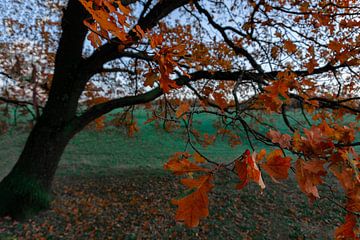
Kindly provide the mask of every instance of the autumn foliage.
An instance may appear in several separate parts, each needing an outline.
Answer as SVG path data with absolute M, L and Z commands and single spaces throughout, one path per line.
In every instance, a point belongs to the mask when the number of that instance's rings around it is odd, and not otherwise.
M 122 79 L 131 79 L 129 85 L 135 86 L 129 97 L 112 99 L 105 94 L 94 95 L 95 85 L 88 83 L 86 87 L 88 92 L 86 106 L 95 111 L 104 106 L 108 107 L 104 114 L 115 108 L 112 104 L 120 102 L 119 107 L 152 101 L 162 96 L 156 103 L 145 105 L 151 114 L 147 122 L 163 121 L 164 128 L 169 131 L 181 127 L 185 128 L 188 149 L 183 152 L 174 153 L 163 167 L 180 177 L 185 189 L 183 197 L 172 199 L 172 203 L 177 207 L 175 218 L 189 227 L 197 227 L 202 218 L 208 217 L 212 190 L 219 172 L 226 172 L 237 178 L 236 192 L 253 183 L 259 185 L 259 192 L 267 191 L 263 176 L 268 175 L 272 181 L 278 183 L 294 176 L 301 191 L 308 197 L 310 204 L 322 197 L 319 185 L 327 186 L 326 177 L 335 178 L 346 194 L 345 222 L 335 230 L 335 239 L 356 239 L 359 234 L 358 222 L 360 211 L 360 158 L 357 152 L 360 112 L 359 108 L 360 22 L 359 2 L 354 0 L 332 1 L 266 1 L 175 1 L 169 0 L 149 1 L 145 4 L 135 1 L 134 5 L 118 0 L 79 0 L 90 16 L 83 21 L 89 31 L 87 37 L 93 47 L 90 59 L 102 58 L 104 52 L 110 56 L 109 61 L 121 57 L 126 60 L 120 63 L 121 68 L 100 67 L 96 73 L 106 74 L 116 70 L 122 73 Z M 237 158 L 221 162 L 212 160 L 210 156 L 205 156 L 199 147 L 206 147 L 214 143 L 219 136 L 224 136 L 232 147 L 248 142 L 250 147 Z M 203 133 L 194 127 L 194 116 L 201 114 L 215 115 L 220 118 L 215 135 Z M 123 119 L 132 136 L 139 128 L 128 113 Z M 272 116 L 278 116 L 287 130 L 282 130 L 268 119 Z M 104 118 L 99 115 L 95 120 L 96 128 L 100 131 L 104 126 Z M 256 140 L 266 144 L 270 149 L 256 149 Z M 171 21 L 164 18 L 169 14 L 179 17 L 179 21 Z M 301 120 L 291 117 L 291 112 L 297 112 Z M 186 16 L 192 21 L 182 22 L 181 16 Z M 264 135 L 258 128 L 267 129 Z

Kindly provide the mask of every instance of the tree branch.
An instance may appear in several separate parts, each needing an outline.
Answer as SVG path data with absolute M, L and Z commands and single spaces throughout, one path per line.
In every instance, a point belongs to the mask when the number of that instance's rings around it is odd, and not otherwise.
M 158 2 L 149 12 L 148 14 L 138 20 L 138 26 L 145 32 L 151 29 L 163 18 L 169 14 L 176 9 L 189 3 L 192 0 L 180 0 L 176 1 L 170 0 L 164 0 Z M 119 44 L 115 44 L 112 40 L 97 49 L 90 57 L 84 60 L 83 64 L 84 68 L 83 71 L 88 74 L 92 75 L 96 73 L 98 69 L 102 67 L 105 63 L 123 56 L 118 48 Z M 132 28 L 128 34 L 129 38 L 133 40 L 129 41 L 130 42 L 122 45 L 124 49 L 125 49 L 133 44 L 139 40 L 139 38 L 136 33 Z
M 330 64 L 330 63 L 322 67 L 316 68 L 310 73 L 306 70 L 301 70 L 291 71 L 294 73 L 298 76 L 308 76 L 325 73 L 331 71 L 335 71 L 338 69 L 343 68 L 348 66 L 349 65 L 345 62 L 346 63 L 340 64 L 335 66 Z M 268 72 L 265 74 L 266 76 L 274 79 L 280 71 L 270 71 L 272 72 Z
M 202 79 L 221 80 L 237 81 L 237 79 L 241 76 L 243 80 L 248 80 L 256 82 L 264 85 L 268 85 L 267 84 L 262 78 L 262 74 L 257 73 L 249 71 L 197 71 L 188 75 L 191 77 L 183 76 L 182 76 L 175 80 L 178 86 L 179 85 L 180 86 L 185 85 L 190 82 Z
M 203 8 L 196 2 L 195 1 L 195 5 L 199 12 L 205 15 L 207 18 L 209 22 L 215 29 L 219 31 L 226 43 L 233 49 L 236 54 L 240 54 L 246 57 L 246 58 L 250 63 L 252 67 L 261 73 L 263 73 L 264 72 L 260 65 L 258 64 L 251 54 L 241 47 L 236 45 L 230 40 L 225 31 L 220 25 L 216 23 L 208 11 Z
M 2 75 L 9 79 L 12 79 L 10 80 L 14 81 L 16 81 L 12 78 L 13 77 L 8 74 L 4 72 L 0 72 L 0 75 Z
M 80 116 L 75 118 L 71 121 L 69 125 L 72 126 L 72 130 L 73 134 L 75 134 L 80 131 L 88 124 L 92 121 L 113 110 L 118 108 L 146 103 L 154 100 L 163 94 L 163 91 L 158 87 L 150 91 L 143 94 L 138 95 L 134 96 L 128 96 L 111 100 L 106 102 L 95 105 L 87 110 L 87 111 Z
M 3 102 L 19 106 L 35 105 L 32 103 L 34 102 L 23 101 L 14 99 L 10 99 L 3 97 L 0 96 L 0 103 L 1 101 Z M 37 107 L 39 108 L 43 108 L 43 107 L 38 105 Z
M 103 68 L 99 70 L 99 73 L 117 73 L 119 72 L 126 73 L 134 75 L 137 74 L 133 71 L 128 69 L 120 68 Z
M 134 3 L 138 2 L 140 0 L 121 0 L 121 4 L 125 6 L 127 6 Z

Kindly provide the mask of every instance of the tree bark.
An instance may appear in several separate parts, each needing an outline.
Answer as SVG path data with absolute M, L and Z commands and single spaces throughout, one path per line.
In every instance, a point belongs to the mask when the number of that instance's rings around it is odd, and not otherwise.
M 17 219 L 25 218 L 41 210 L 49 207 L 50 199 L 50 190 L 52 181 L 61 156 L 67 144 L 72 137 L 63 130 L 57 130 L 50 127 L 44 121 L 39 121 L 31 132 L 28 138 L 23 151 L 14 167 L 8 175 L 4 178 L 0 184 L 0 216 L 9 215 Z
M 76 115 L 78 100 L 85 86 L 87 76 L 79 73 L 79 69 L 82 62 L 82 52 L 83 44 L 87 31 L 86 27 L 83 25 L 83 21 L 88 15 L 81 5 L 78 0 L 70 0 L 63 16 L 62 25 L 63 32 L 59 42 L 59 47 L 56 55 L 54 76 L 48 100 L 40 117 L 31 132 L 27 140 L 24 148 L 17 162 L 9 174 L 0 182 L 0 216 L 9 215 L 18 219 L 25 218 L 32 214 L 48 207 L 50 202 L 50 189 L 53 178 L 62 154 L 66 146 L 73 135 L 70 122 Z

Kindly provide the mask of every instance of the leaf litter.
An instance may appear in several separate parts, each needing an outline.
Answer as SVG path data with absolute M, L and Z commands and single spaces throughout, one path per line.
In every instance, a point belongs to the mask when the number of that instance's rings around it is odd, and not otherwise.
M 115 173 L 109 172 L 104 175 L 68 176 L 56 176 L 53 188 L 54 198 L 51 209 L 23 222 L 14 221 L 8 218 L 0 218 L 0 239 L 226 239 L 332 239 L 334 228 L 342 222 L 341 210 L 325 198 L 310 205 L 305 195 L 297 188 L 294 176 L 288 181 L 280 183 L 273 183 L 265 175 L 268 185 L 264 193 L 260 195 L 256 183 L 251 183 L 240 191 L 235 191 L 236 179 L 226 179 L 229 184 L 224 184 L 224 178 L 219 178 L 213 191 L 209 196 L 210 216 L 201 220 L 197 228 L 189 229 L 182 223 L 177 223 L 174 219 L 176 208 L 170 201 L 178 196 L 178 192 L 186 190 L 171 175 L 164 173 L 140 170 L 130 170 L 123 173 Z M 326 192 L 326 188 L 319 191 Z

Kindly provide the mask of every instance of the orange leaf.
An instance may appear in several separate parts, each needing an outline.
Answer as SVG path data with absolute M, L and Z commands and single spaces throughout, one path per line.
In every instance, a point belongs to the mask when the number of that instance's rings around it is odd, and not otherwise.
M 324 161 L 318 160 L 305 161 L 302 159 L 298 159 L 296 163 L 296 170 L 295 172 L 297 181 L 302 192 L 304 192 L 309 198 L 312 201 L 320 197 L 316 186 L 322 183 L 323 181 L 321 177 L 326 175 L 326 171 L 323 167 Z
M 179 118 L 185 113 L 189 111 L 190 107 L 189 103 L 185 102 L 181 104 L 178 108 L 176 112 L 176 117 Z
M 118 0 L 117 3 L 119 8 L 125 15 L 129 15 L 130 13 L 130 8 L 121 4 Z
M 290 40 L 284 40 L 284 48 L 290 53 L 292 53 L 296 52 L 297 48 L 295 44 Z
M 89 34 L 87 38 L 90 42 L 93 47 L 96 48 L 100 47 L 102 43 L 102 42 L 99 36 L 97 36 L 99 35 L 93 32 L 92 32 L 90 33 Z
M 195 160 L 195 162 L 199 163 L 203 163 L 207 160 L 198 153 L 196 151 L 193 156 Z
M 335 51 L 338 52 L 340 51 L 343 45 L 338 41 L 335 41 L 333 40 L 329 42 L 328 46 L 330 49 Z
M 191 162 L 186 158 L 180 159 L 175 158 L 171 158 L 166 164 L 165 162 L 164 168 L 171 171 L 175 174 L 177 175 L 181 175 L 192 172 L 208 172 L 208 169 L 203 168 Z
M 354 189 L 355 185 L 355 177 L 354 170 L 345 166 L 340 162 L 337 164 L 331 164 L 330 169 L 330 170 L 335 176 L 339 181 L 342 186 L 346 192 L 351 190 Z
M 267 157 L 267 162 L 261 166 L 271 177 L 277 180 L 281 180 L 289 178 L 288 177 L 288 171 L 290 167 L 290 163 L 291 159 L 290 157 L 282 157 L 283 154 L 281 150 L 277 149 L 269 154 Z
M 256 155 L 256 161 L 257 163 L 261 161 L 266 155 L 266 151 L 267 150 L 263 149 Z
M 105 116 L 102 116 L 100 117 L 96 119 L 95 118 L 96 130 L 100 130 L 104 129 L 105 125 L 104 120 L 105 122 Z
M 255 182 L 263 189 L 265 188 L 265 185 L 262 178 L 261 173 L 257 165 L 255 160 L 256 158 L 256 153 L 254 152 L 252 156 L 251 156 L 249 151 L 247 150 L 241 157 L 241 158 L 235 161 L 235 171 L 237 172 L 238 176 L 241 181 L 241 183 L 237 184 L 236 189 L 241 189 L 246 186 L 246 185 L 250 179 L 251 180 Z
M 137 34 L 139 38 L 143 38 L 145 34 L 145 33 L 139 25 L 136 25 L 135 28 L 136 34 Z
M 168 47 L 162 47 L 160 51 L 159 52 L 155 54 L 154 61 L 155 59 L 158 64 L 158 70 L 160 73 L 159 84 L 160 82 L 160 88 L 166 93 L 173 89 L 175 89 L 181 87 L 177 85 L 175 81 L 170 79 L 170 74 L 174 71 L 175 67 L 182 69 L 178 64 L 175 58 L 176 56 L 179 57 L 179 53 L 173 52 L 177 49 Z
M 352 214 L 348 213 L 345 218 L 345 223 L 337 228 L 335 231 L 335 239 L 359 239 L 356 235 L 354 227 L 355 229 L 356 225 L 356 216 Z
M 146 81 L 145 79 L 144 84 L 144 86 L 148 86 L 153 87 L 155 81 L 158 80 L 158 76 L 156 72 L 152 71 L 149 71 L 149 72 L 145 74 Z
M 236 185 L 236 189 L 238 189 L 240 190 L 246 186 L 248 182 L 247 169 L 247 163 L 244 161 L 236 161 L 235 164 L 235 169 L 239 178 L 241 182 L 242 183 L 240 183 Z
M 153 47 L 153 49 L 162 44 L 163 41 L 163 37 L 160 33 L 159 35 L 155 34 L 151 36 L 150 41 L 150 45 L 152 49 Z
M 286 148 L 290 149 L 291 145 L 291 136 L 287 134 L 281 134 L 280 132 L 272 130 L 270 130 L 267 134 L 267 136 L 271 139 L 273 143 L 277 143 L 279 144 L 281 148 Z
M 328 153 L 334 148 L 334 144 L 328 136 L 326 136 L 324 130 L 323 130 L 319 127 L 313 126 L 310 130 L 308 129 L 304 129 L 304 133 L 306 137 L 306 138 L 302 139 L 302 148 L 301 150 L 307 155 L 324 155 Z
M 87 37 L 87 38 L 90 42 L 93 47 L 96 48 L 100 47 L 102 43 L 97 30 L 97 24 L 95 23 L 90 23 L 86 20 L 83 21 L 83 22 L 85 26 L 87 26 L 91 31 Z
M 204 218 L 209 215 L 208 206 L 209 205 L 208 194 L 211 190 L 213 188 L 213 184 L 211 182 L 213 178 L 211 174 L 203 175 L 196 179 L 192 179 L 188 178 L 186 179 L 182 179 L 182 183 L 189 188 L 195 191 L 189 195 L 183 198 L 179 199 L 173 199 L 172 202 L 174 205 L 178 205 L 178 207 L 175 218 L 178 221 L 184 221 L 185 225 L 189 227 L 194 227 L 198 226 L 200 218 Z
M 111 33 L 122 41 L 124 42 L 127 41 L 127 35 L 123 27 L 124 26 L 128 26 L 128 23 L 126 23 L 126 19 L 129 14 L 130 13 L 128 8 L 123 7 L 122 5 L 118 3 L 119 7 L 123 12 L 125 14 L 119 14 L 121 13 L 115 12 L 117 16 L 118 22 L 121 24 L 117 25 L 116 21 L 115 23 L 115 18 L 114 18 L 109 14 L 114 12 L 116 10 L 115 9 L 110 3 L 106 2 L 105 3 L 110 11 L 111 12 L 107 12 L 103 6 L 99 5 L 99 9 L 94 10 L 93 7 L 93 1 L 80 0 L 80 1 L 87 11 L 91 14 L 93 18 L 101 27 L 104 30 Z

